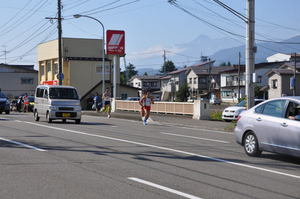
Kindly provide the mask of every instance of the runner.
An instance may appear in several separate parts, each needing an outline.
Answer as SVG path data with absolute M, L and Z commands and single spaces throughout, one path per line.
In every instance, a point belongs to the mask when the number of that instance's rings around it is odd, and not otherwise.
M 103 109 L 104 109 L 105 112 L 107 112 L 107 117 L 110 118 L 111 116 L 111 96 L 109 88 L 106 88 L 105 92 L 103 94 L 102 98 L 104 105 Z
M 142 98 L 140 99 L 139 103 L 141 106 L 141 115 L 143 122 L 144 125 L 147 125 L 147 121 L 150 116 L 151 106 L 151 104 L 154 104 L 153 97 L 150 96 L 150 92 L 148 91 L 144 91 L 143 94 Z

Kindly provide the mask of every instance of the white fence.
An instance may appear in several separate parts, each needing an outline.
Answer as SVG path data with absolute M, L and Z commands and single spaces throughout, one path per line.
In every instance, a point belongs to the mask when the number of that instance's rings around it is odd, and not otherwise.
M 193 115 L 194 113 L 194 103 L 174 102 L 156 102 L 152 105 L 151 110 L 151 112 L 163 113 L 178 114 L 189 115 Z M 116 103 L 116 109 L 119 110 L 125 110 L 136 111 L 140 111 L 141 108 L 138 102 L 137 101 L 117 100 Z

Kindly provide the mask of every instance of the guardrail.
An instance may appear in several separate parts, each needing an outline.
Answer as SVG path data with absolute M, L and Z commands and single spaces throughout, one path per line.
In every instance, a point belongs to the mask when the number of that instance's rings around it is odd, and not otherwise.
M 178 114 L 189 115 L 193 115 L 194 113 L 194 103 L 178 102 L 155 102 L 153 105 L 152 103 L 151 112 L 163 113 Z M 141 108 L 138 102 L 138 101 L 117 100 L 116 100 L 116 109 L 119 110 L 139 111 L 140 111 Z

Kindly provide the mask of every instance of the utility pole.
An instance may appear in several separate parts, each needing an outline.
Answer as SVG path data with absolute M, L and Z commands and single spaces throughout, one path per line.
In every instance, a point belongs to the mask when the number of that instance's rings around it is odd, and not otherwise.
M 58 4 L 57 2 L 58 8 L 58 19 L 57 17 L 58 23 L 58 49 L 59 53 L 58 51 L 59 67 L 59 85 L 62 85 L 63 76 L 62 67 L 63 69 L 62 64 L 63 64 L 62 61 L 62 28 L 61 19 L 62 21 L 61 14 L 61 0 L 58 0 Z
M 125 73 L 124 76 L 126 85 L 127 85 L 128 79 L 128 74 L 129 76 L 127 69 L 126 60 L 125 56 L 126 56 L 125 54 L 123 58 L 124 64 L 124 68 L 125 66 L 124 73 Z
M 58 71 L 59 69 L 57 78 L 59 81 L 59 85 L 62 85 L 63 78 L 63 69 L 62 64 L 63 66 L 62 57 L 62 25 L 61 20 L 62 22 L 61 12 L 61 8 L 62 8 L 61 4 L 61 0 L 59 0 L 57 1 L 58 17 L 46 17 L 46 19 L 52 20 L 54 19 L 58 21 L 58 27 L 57 25 L 58 31 Z
M 246 89 L 247 105 L 247 109 L 253 107 L 254 103 L 254 90 L 252 78 L 252 75 L 254 71 L 255 65 L 255 61 L 254 63 L 255 57 L 255 52 L 254 41 L 255 37 L 254 32 L 255 26 L 254 28 L 255 20 L 255 10 L 254 12 L 255 4 L 255 0 L 247 0 L 247 15 L 248 21 L 247 19 L 247 23 L 246 50 L 246 86 L 245 84 Z
M 293 85 L 294 83 L 293 88 L 293 96 L 296 96 L 297 92 L 296 94 L 296 69 L 297 71 L 296 67 L 297 63 L 296 65 L 296 58 L 297 54 L 295 52 L 294 55 L 294 81 Z
M 166 51 L 164 49 L 163 53 L 164 52 L 163 56 L 164 62 L 163 68 L 164 70 L 164 75 L 166 72 Z
M 238 102 L 240 102 L 240 96 L 241 98 L 240 93 L 240 73 L 241 71 L 240 70 L 241 66 L 240 65 L 241 58 L 241 54 L 239 51 L 238 60 Z
M 9 51 L 6 51 L 6 45 L 3 45 L 4 51 L 3 49 L 4 57 L 4 63 L 7 64 L 7 52 Z

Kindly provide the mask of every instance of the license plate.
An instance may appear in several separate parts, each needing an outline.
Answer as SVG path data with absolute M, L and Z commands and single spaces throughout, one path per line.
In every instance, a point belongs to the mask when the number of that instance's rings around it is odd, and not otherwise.
M 62 113 L 62 116 L 65 117 L 70 117 L 70 113 Z

